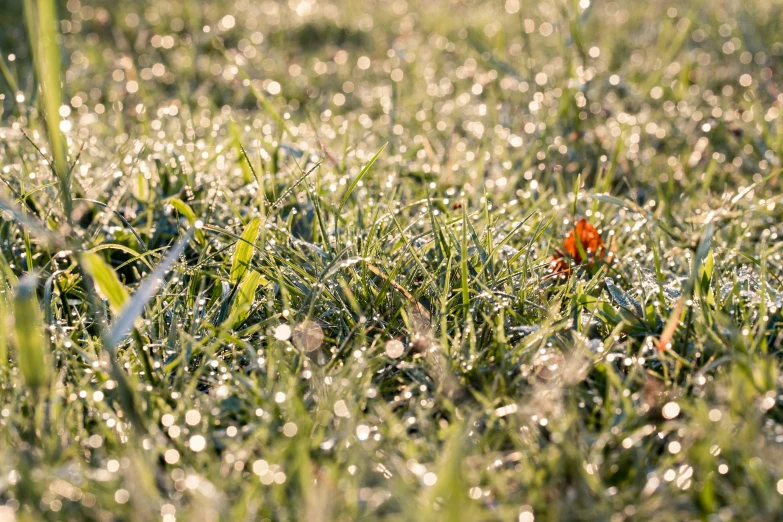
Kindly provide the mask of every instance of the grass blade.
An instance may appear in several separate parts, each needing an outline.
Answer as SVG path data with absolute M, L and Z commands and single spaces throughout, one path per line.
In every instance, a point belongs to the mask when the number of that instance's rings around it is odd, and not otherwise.
M 51 371 L 49 367 L 46 342 L 43 335 L 44 327 L 35 291 L 36 285 L 36 278 L 29 274 L 18 283 L 14 298 L 14 333 L 19 367 L 26 386 L 36 391 L 48 386 Z
M 141 314 L 146 304 L 153 296 L 163 282 L 163 278 L 175 262 L 193 236 L 195 230 L 193 228 L 171 248 L 166 257 L 144 281 L 122 311 L 120 315 L 112 326 L 107 336 L 106 345 L 109 350 L 113 350 L 117 346 L 127 337 L 135 321 Z
M 255 243 L 258 237 L 261 222 L 259 218 L 254 218 L 246 227 L 237 243 L 235 251 L 232 260 L 232 264 L 230 272 L 230 281 L 233 285 L 240 281 L 248 269 L 249 265 L 254 253 Z
M 170 198 L 166 202 L 177 210 L 180 214 L 186 218 L 191 225 L 195 224 L 196 220 L 196 214 L 189 205 L 180 199 L 175 197 Z
M 120 282 L 114 270 L 104 262 L 100 256 L 94 253 L 88 252 L 83 255 L 83 262 L 85 267 L 95 281 L 98 291 L 108 300 L 112 310 L 115 314 L 119 313 L 128 301 L 129 295 L 127 288 Z
M 39 80 L 48 137 L 54 160 L 54 168 L 60 182 L 60 191 L 66 215 L 70 218 L 72 205 L 65 140 L 60 128 L 61 118 L 59 112 L 63 98 L 61 85 L 62 77 L 62 68 L 58 38 L 58 22 L 54 0 L 25 0 L 25 14 L 36 73 Z
M 226 320 L 224 324 L 233 327 L 240 325 L 246 319 L 255 298 L 255 293 L 260 283 L 265 280 L 258 271 L 253 270 L 243 279 L 234 298 L 229 316 Z
M 381 147 L 381 148 L 370 160 L 363 168 L 348 188 L 345 193 L 338 208 L 337 214 L 339 215 L 349 198 L 351 194 L 359 183 L 367 173 L 377 159 L 384 150 L 388 144 L 388 142 Z

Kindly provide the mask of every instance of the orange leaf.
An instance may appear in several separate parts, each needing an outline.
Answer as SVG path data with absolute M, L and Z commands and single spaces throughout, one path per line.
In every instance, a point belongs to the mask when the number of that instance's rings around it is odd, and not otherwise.
M 589 258 L 593 256 L 602 258 L 604 254 L 604 240 L 598 232 L 596 228 L 589 223 L 586 219 L 582 218 L 576 224 L 564 242 L 563 247 L 568 254 L 579 264 L 583 261 L 580 250 L 576 241 L 576 237 L 578 237 L 583 251 Z
M 671 343 L 679 323 L 684 307 L 684 298 L 681 297 L 671 314 L 663 331 L 660 337 L 658 345 L 658 349 L 661 353 L 671 347 Z
M 582 217 L 575 225 L 563 243 L 563 248 L 556 253 L 550 260 L 550 272 L 554 275 L 567 276 L 571 269 L 571 265 L 566 258 L 570 258 L 577 266 L 587 259 L 591 267 L 596 259 L 602 259 L 606 256 L 607 250 L 604 240 L 595 227 Z M 612 256 L 611 251 L 607 259 L 611 262 Z M 583 259 L 583 252 L 586 259 Z

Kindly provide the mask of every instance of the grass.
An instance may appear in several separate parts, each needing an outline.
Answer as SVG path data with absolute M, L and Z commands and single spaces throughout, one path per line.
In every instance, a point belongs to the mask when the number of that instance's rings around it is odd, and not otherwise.
M 31 0 L 0 15 L 2 51 L 0 286 L 0 520 L 612 520 L 776 520 L 783 511 L 781 183 L 780 74 L 783 52 L 777 22 L 783 14 L 781 1 L 663 3 L 518 1 L 280 3 L 251 1 L 115 2 Z M 549 268 L 579 218 L 596 226 L 610 254 L 591 256 L 581 238 L 573 246 L 586 261 L 553 278 Z

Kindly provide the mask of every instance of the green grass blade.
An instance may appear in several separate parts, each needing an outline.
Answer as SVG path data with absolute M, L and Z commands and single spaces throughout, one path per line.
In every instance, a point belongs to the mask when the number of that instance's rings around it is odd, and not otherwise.
M 196 215 L 192 208 L 186 203 L 180 199 L 175 197 L 170 198 L 166 201 L 178 211 L 181 215 L 185 217 L 191 225 L 194 225 L 196 221 Z
M 165 276 L 193 236 L 194 229 L 192 229 L 179 240 L 169 251 L 166 257 L 144 281 L 128 302 L 115 322 L 111 327 L 106 339 L 106 345 L 109 350 L 113 350 L 117 346 L 127 337 L 136 319 L 141 315 L 147 302 L 151 299 L 162 283 Z
M 0 55 L 0 73 L 7 84 L 11 92 L 15 94 L 19 89 L 16 80 L 8 67 L 6 62 L 2 55 Z
M 388 142 L 381 147 L 381 148 L 370 160 L 363 168 L 348 188 L 345 193 L 338 208 L 337 213 L 339 215 L 349 198 L 351 194 L 359 183 L 367 173 L 377 159 L 384 150 L 388 144 Z
M 33 390 L 38 391 L 48 386 L 51 372 L 49 365 L 46 342 L 43 335 L 44 326 L 35 290 L 36 286 L 36 280 L 34 276 L 26 276 L 19 283 L 16 289 L 14 299 L 14 330 L 15 344 L 18 362 L 25 385 Z
M 66 214 L 69 218 L 72 206 L 65 138 L 60 129 L 61 118 L 59 112 L 63 99 L 62 86 L 62 68 L 58 37 L 58 20 L 54 0 L 25 0 L 25 14 L 27 23 L 28 35 L 33 52 L 34 64 L 40 87 L 48 137 L 54 162 L 54 169 L 60 181 L 60 193 Z
M 116 315 L 120 312 L 127 302 L 129 298 L 129 293 L 126 287 L 121 283 L 113 269 L 105 263 L 99 255 L 94 253 L 88 252 L 83 255 L 83 264 L 94 280 L 100 293 L 108 300 L 112 310 Z
M 253 303 L 255 298 L 255 293 L 259 285 L 262 281 L 266 281 L 259 272 L 253 270 L 245 276 L 239 286 L 233 301 L 230 313 L 224 324 L 231 327 L 239 326 L 246 318 Z
M 232 263 L 230 273 L 230 283 L 235 284 L 240 281 L 249 268 L 254 252 L 255 244 L 258 238 L 261 222 L 259 218 L 254 218 L 246 227 L 236 245 L 236 248 L 232 259 Z

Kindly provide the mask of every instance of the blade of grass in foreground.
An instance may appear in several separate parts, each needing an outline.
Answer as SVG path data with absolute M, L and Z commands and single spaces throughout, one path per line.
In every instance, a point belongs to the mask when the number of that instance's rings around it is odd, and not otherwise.
M 248 269 L 249 265 L 254 253 L 255 243 L 259 234 L 259 228 L 261 223 L 259 218 L 254 218 L 246 227 L 237 243 L 232 262 L 230 274 L 230 281 L 233 285 L 240 281 Z
M 114 270 L 104 262 L 100 256 L 94 253 L 88 252 L 84 256 L 86 262 L 85 266 L 95 281 L 101 294 L 108 299 L 110 305 L 114 313 L 118 313 L 125 305 L 128 299 L 128 292 L 126 288 L 119 280 Z
M 33 53 L 33 59 L 37 76 L 39 80 L 48 139 L 54 160 L 54 169 L 59 180 L 62 200 L 67 219 L 70 219 L 72 204 L 70 189 L 69 171 L 66 154 L 66 143 L 60 127 L 61 120 L 59 111 L 62 104 L 61 72 L 62 68 L 60 51 L 57 39 L 58 23 L 54 0 L 25 0 L 24 8 L 28 35 Z
M 14 300 L 14 331 L 18 362 L 24 382 L 30 388 L 35 391 L 46 388 L 49 382 L 50 370 L 47 358 L 47 348 L 43 334 L 44 328 L 35 291 L 36 283 L 36 276 L 29 275 L 22 279 L 16 289 Z
M 127 338 L 135 321 L 141 314 L 147 302 L 151 299 L 162 283 L 165 276 L 193 236 L 195 229 L 190 229 L 170 250 L 167 256 L 145 280 L 123 309 L 120 315 L 111 327 L 106 339 L 106 346 L 111 352 L 123 341 Z
M 229 317 L 225 321 L 229 327 L 235 327 L 241 324 L 246 318 L 254 300 L 256 291 L 260 283 L 265 282 L 265 278 L 263 278 L 259 272 L 252 270 L 243 279 L 239 286 L 238 291 L 234 299 Z

